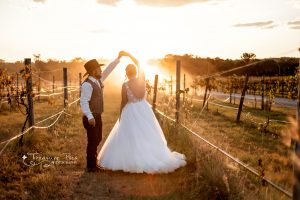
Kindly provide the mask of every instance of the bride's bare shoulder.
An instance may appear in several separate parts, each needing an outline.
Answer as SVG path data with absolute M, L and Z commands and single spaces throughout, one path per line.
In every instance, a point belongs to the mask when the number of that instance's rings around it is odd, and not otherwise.
M 127 81 L 125 82 L 123 82 L 122 87 L 123 88 L 125 88 L 127 83 Z

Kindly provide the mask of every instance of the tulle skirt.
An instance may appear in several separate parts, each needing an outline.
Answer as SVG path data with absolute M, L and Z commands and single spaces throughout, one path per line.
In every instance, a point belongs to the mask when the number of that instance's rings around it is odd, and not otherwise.
M 185 165 L 186 163 L 184 155 L 176 152 L 173 152 L 168 148 L 167 143 L 162 130 L 150 106 L 146 100 L 142 100 L 134 103 L 129 103 L 124 107 L 121 115 L 121 119 L 117 121 L 104 144 L 98 155 L 98 163 L 105 168 L 115 171 L 116 170 L 120 170 L 133 173 L 166 173 L 171 172 L 180 167 Z

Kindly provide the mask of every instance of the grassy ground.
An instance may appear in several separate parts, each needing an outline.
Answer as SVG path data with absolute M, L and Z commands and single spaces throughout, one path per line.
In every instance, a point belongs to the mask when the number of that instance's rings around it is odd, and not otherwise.
M 291 192 L 293 182 L 292 167 L 290 156 L 292 149 L 285 146 L 282 141 L 281 131 L 288 128 L 287 124 L 271 122 L 264 131 L 257 122 L 262 123 L 266 121 L 268 112 L 253 108 L 253 105 L 248 103 L 244 106 L 240 123 L 236 123 L 236 118 L 237 110 L 231 109 L 225 109 L 210 103 L 207 109 L 202 110 L 202 102 L 195 101 L 187 105 L 188 109 L 183 109 L 181 113 L 181 122 L 196 132 L 201 136 L 228 152 L 232 155 L 255 169 L 266 177 L 287 190 Z M 270 116 L 271 119 L 282 120 L 288 121 L 288 116 L 295 116 L 295 110 L 279 107 L 273 107 Z M 161 96 L 159 100 L 159 108 L 165 112 L 174 116 L 174 111 L 172 103 L 166 103 L 165 98 Z M 227 106 L 238 107 L 238 105 L 234 105 L 218 101 L 212 98 L 211 101 L 217 103 Z M 203 141 L 200 145 L 204 145 Z
M 256 178 L 242 170 L 220 154 L 192 136 L 182 129 L 176 133 L 173 124 L 158 116 L 159 120 L 171 149 L 186 154 L 188 162 L 187 166 L 169 174 L 154 175 L 144 174 L 131 174 L 119 172 L 85 173 L 85 162 L 86 134 L 81 122 L 81 114 L 78 106 L 74 106 L 67 111 L 71 116 L 65 115 L 58 123 L 49 129 L 38 129 L 24 137 L 24 147 L 18 147 L 17 142 L 12 142 L 0 158 L 0 199 L 142 199 L 285 199 L 285 197 L 269 187 L 262 186 L 260 179 Z M 221 114 L 211 110 L 205 113 L 205 119 L 198 120 L 195 127 L 216 143 L 220 145 L 225 149 L 238 156 L 244 155 L 241 159 L 255 165 L 257 159 L 248 154 L 265 154 L 270 156 L 270 160 L 263 159 L 263 163 L 273 163 L 279 161 L 280 171 L 279 175 L 285 173 L 286 179 L 290 179 L 288 172 L 289 164 L 285 170 L 281 165 L 288 160 L 284 154 L 287 150 L 279 150 L 284 147 L 278 146 L 279 153 L 273 155 L 268 152 L 278 150 L 274 147 L 281 142 L 265 134 L 263 143 L 252 126 L 245 124 L 235 124 L 234 120 L 230 120 Z M 105 94 L 105 111 L 103 117 L 103 139 L 100 146 L 103 144 L 118 117 L 120 99 L 118 94 Z M 6 126 L 0 126 L 0 142 L 15 135 L 20 131 L 24 118 L 19 112 L 7 111 L 0 113 L 0 122 Z M 36 115 L 37 121 L 61 110 L 62 106 L 60 99 L 56 99 L 50 104 L 45 101 L 36 105 Z M 198 118 L 196 107 L 194 112 L 190 113 L 194 119 Z M 52 164 L 54 163 L 48 162 L 57 160 L 69 162 Z M 30 153 L 37 153 L 34 160 Z M 29 156 L 25 160 L 21 159 L 23 155 Z M 23 164 L 36 165 L 30 167 Z M 185 120 L 187 124 L 192 120 Z M 40 164 L 43 160 L 47 161 Z

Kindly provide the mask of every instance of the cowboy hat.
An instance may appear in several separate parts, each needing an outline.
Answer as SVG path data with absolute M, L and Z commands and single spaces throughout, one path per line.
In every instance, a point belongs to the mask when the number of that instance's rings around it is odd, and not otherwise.
M 91 59 L 93 60 L 90 60 L 84 64 L 84 68 L 86 69 L 86 72 L 83 76 L 83 77 L 87 75 L 92 73 L 93 71 L 99 67 L 103 66 L 104 65 L 106 64 L 99 64 L 96 59 Z

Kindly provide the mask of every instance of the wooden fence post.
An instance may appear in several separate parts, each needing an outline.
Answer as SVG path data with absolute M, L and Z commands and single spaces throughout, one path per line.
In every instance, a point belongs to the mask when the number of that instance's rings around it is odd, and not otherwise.
M 26 73 L 29 73 L 30 75 L 26 82 L 27 91 L 27 95 L 29 111 L 29 126 L 33 126 L 34 124 L 34 107 L 32 95 L 33 95 L 32 84 L 32 79 L 31 64 L 31 60 L 32 59 L 28 58 L 26 59 L 25 60 L 25 65 L 27 66 L 26 69 Z
M 154 111 L 156 107 L 157 90 L 158 80 L 158 75 L 155 75 L 154 86 L 153 100 L 152 107 Z
M 54 94 L 55 91 L 55 76 L 53 74 L 53 83 L 52 88 Z
M 237 117 L 237 120 L 235 121 L 239 122 L 240 121 L 240 117 L 242 110 L 244 99 L 247 88 L 248 78 L 248 74 L 246 74 L 244 85 L 242 92 L 242 93 L 239 106 Z
M 284 84 L 283 77 L 280 83 L 281 83 L 281 97 L 284 98 Z
M 68 103 L 68 87 L 67 89 L 68 84 L 67 69 L 68 68 L 63 68 L 63 74 L 64 90 L 64 107 L 66 107 Z
M 17 79 L 17 88 L 16 93 L 17 97 L 16 97 L 19 101 L 19 75 L 17 71 L 16 75 Z
M 173 84 L 172 75 L 171 78 L 170 89 L 171 97 L 173 92 L 173 90 L 172 92 L 173 88 Z
M 28 74 L 29 74 L 29 76 L 26 80 L 26 89 L 28 106 L 27 111 L 28 116 L 27 116 L 26 120 L 28 120 L 29 127 L 33 126 L 34 124 L 34 107 L 33 100 L 32 79 L 31 64 L 31 60 L 30 58 L 26 58 L 24 59 L 25 69 L 25 73 Z M 22 135 L 19 141 L 19 145 L 22 146 L 23 146 L 23 135 Z M 25 127 L 24 125 L 23 128 L 22 133 L 25 129 Z M 25 125 L 27 123 L 23 124 Z
M 177 126 L 179 122 L 180 112 L 179 113 L 180 109 L 180 72 L 181 64 L 180 60 L 177 60 L 176 63 L 176 114 L 175 112 L 176 126 Z
M 186 76 L 184 73 L 183 87 L 183 92 L 184 90 L 183 97 L 183 104 L 185 102 L 185 98 L 186 86 Z
M 81 95 L 81 87 L 82 77 L 82 73 L 79 73 L 79 99 Z
M 295 160 L 293 164 L 294 176 L 293 194 L 293 200 L 297 200 L 300 199 L 300 171 L 299 167 L 295 166 Z M 296 115 L 297 117 L 298 131 L 298 135 L 300 135 L 300 77 L 298 76 L 298 96 L 297 107 L 297 111 Z M 297 140 L 295 146 L 295 153 L 298 159 L 299 159 L 300 155 L 300 147 L 299 140 Z M 300 74 L 300 60 L 299 58 L 299 63 L 298 74 L 299 76 Z M 299 50 L 300 52 L 300 47 Z
M 209 78 L 204 79 L 206 80 L 206 85 L 205 92 L 203 100 L 203 108 L 206 102 L 207 96 L 207 92 L 209 85 Z
M 41 100 L 40 96 L 40 92 L 41 86 L 40 85 L 41 83 L 40 74 L 39 72 L 38 81 L 38 101 L 40 104 L 40 98 Z
M 234 92 L 233 97 L 233 104 L 235 105 L 236 96 L 237 92 L 237 88 L 236 90 L 237 87 L 238 86 L 234 85 L 234 90 L 233 94 Z
M 262 94 L 261 101 L 261 110 L 264 110 L 264 93 L 265 89 L 264 76 L 263 77 L 263 78 L 261 82 L 261 96 Z
M 257 107 L 257 102 L 256 95 L 256 91 L 257 87 L 256 89 L 256 84 L 252 84 L 255 86 L 253 86 L 254 88 L 254 92 L 255 106 L 255 110 Z
M 230 104 L 232 104 L 232 99 L 233 87 L 233 83 L 231 81 L 230 92 Z

